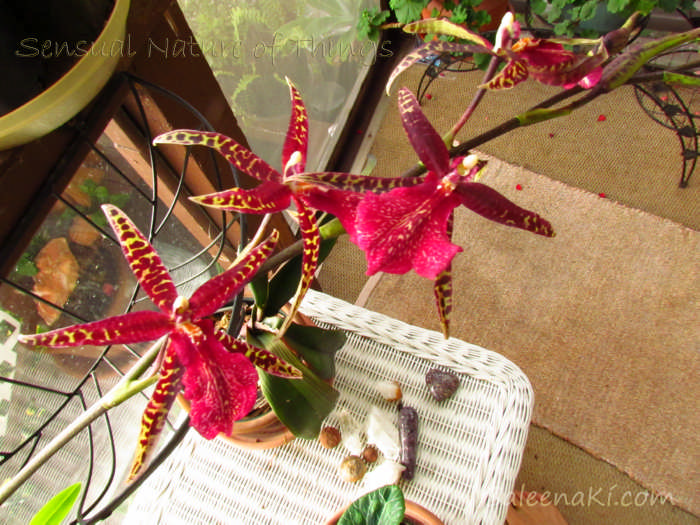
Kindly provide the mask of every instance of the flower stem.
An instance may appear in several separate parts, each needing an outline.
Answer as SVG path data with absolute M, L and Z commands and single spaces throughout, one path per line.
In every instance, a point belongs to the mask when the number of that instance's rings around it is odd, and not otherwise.
M 479 86 L 472 100 L 467 108 L 460 118 L 449 132 L 443 136 L 443 140 L 449 149 L 450 148 L 455 137 L 466 123 L 478 106 L 486 92 L 486 88 Z M 481 84 L 486 84 L 492 79 L 496 72 L 499 65 L 502 61 L 501 57 L 497 56 L 493 56 L 490 61 Z
M 0 486 L 0 505 L 4 503 L 10 496 L 59 450 L 96 419 L 108 411 L 156 382 L 158 377 L 156 373 L 144 378 L 140 378 L 149 368 L 157 356 L 165 340 L 164 336 L 151 346 L 148 350 L 134 365 L 120 381 L 99 400 L 88 408 L 50 441 L 44 448 L 31 458 L 17 474 Z
M 303 250 L 303 244 L 302 240 L 298 240 L 285 248 L 276 254 L 267 259 L 259 269 L 258 274 L 264 273 L 301 254 Z M 345 232 L 339 220 L 335 218 L 319 228 L 322 240 L 326 240 L 332 238 L 337 238 Z

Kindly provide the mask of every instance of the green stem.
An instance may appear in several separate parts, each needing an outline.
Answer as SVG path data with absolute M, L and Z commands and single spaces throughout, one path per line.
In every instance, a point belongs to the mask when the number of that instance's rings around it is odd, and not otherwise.
M 303 249 L 303 241 L 299 240 L 285 248 L 276 254 L 267 259 L 259 269 L 258 274 L 262 274 L 269 271 L 283 263 L 302 253 Z M 346 232 L 338 219 L 334 219 L 323 225 L 319 228 L 322 240 L 326 240 L 332 238 L 336 238 Z
M 156 382 L 158 378 L 157 374 L 141 379 L 142 375 L 147 372 L 149 368 L 156 358 L 165 340 L 165 336 L 151 346 L 148 350 L 134 365 L 120 381 L 99 400 L 88 408 L 50 441 L 44 448 L 31 458 L 19 472 L 0 487 L 0 506 L 4 503 L 12 494 L 59 450 L 96 419 L 108 411 Z
M 476 92 L 470 104 L 461 117 L 455 124 L 451 130 L 443 137 L 443 140 L 449 149 L 452 143 L 452 142 L 457 134 L 466 123 L 476 109 L 486 93 L 486 88 L 480 87 Z M 482 81 L 482 85 L 487 83 L 492 79 L 496 72 L 498 67 L 502 60 L 499 56 L 493 56 L 490 61 Z

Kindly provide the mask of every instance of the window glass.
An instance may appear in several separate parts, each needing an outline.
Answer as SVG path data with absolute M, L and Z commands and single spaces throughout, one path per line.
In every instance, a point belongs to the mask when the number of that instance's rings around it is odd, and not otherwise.
M 231 107 L 253 151 L 279 170 L 281 150 L 289 120 L 290 106 L 285 77 L 289 77 L 300 90 L 310 116 L 310 142 L 307 170 L 324 169 L 354 101 L 356 91 L 376 56 L 377 44 L 369 40 L 357 41 L 356 27 L 363 8 L 379 4 L 378 0 L 260 0 L 243 2 L 238 0 L 180 0 L 180 5 L 204 54 L 207 58 Z

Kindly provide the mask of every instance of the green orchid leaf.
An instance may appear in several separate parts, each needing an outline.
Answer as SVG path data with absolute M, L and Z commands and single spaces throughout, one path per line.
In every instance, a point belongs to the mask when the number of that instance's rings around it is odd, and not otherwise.
M 353 502 L 338 520 L 338 525 L 399 525 L 403 520 L 405 513 L 405 501 L 401 489 L 395 485 L 387 485 L 364 495 Z
M 49 500 L 34 516 L 30 522 L 30 525 L 59 525 L 68 514 L 74 505 L 80 493 L 82 487 L 82 483 L 76 483 L 64 489 Z
M 277 314 L 283 306 L 289 302 L 296 292 L 301 278 L 302 260 L 303 255 L 298 255 L 287 262 L 273 277 L 269 283 L 269 292 L 263 312 L 263 317 L 271 317 Z M 321 244 L 318 264 L 320 264 L 330 253 L 336 241 L 336 238 L 322 240 Z
M 280 421 L 297 437 L 307 439 L 317 439 L 322 423 L 334 408 L 339 396 L 339 392 L 327 383 L 323 381 L 308 368 L 301 361 L 287 345 L 273 334 L 264 332 L 253 334 L 248 332 L 248 343 L 267 349 L 298 369 L 303 373 L 303 379 L 288 380 L 260 372 L 260 384 L 263 394 Z
M 303 358 L 310 368 L 323 380 L 331 380 L 335 375 L 335 354 L 343 345 L 348 337 L 340 330 L 327 330 L 319 327 L 298 325 L 293 323 L 288 328 L 282 340 L 299 355 Z
M 255 304 L 260 311 L 264 311 L 269 295 L 269 284 L 267 275 L 261 274 L 254 278 L 248 285 L 253 297 Z

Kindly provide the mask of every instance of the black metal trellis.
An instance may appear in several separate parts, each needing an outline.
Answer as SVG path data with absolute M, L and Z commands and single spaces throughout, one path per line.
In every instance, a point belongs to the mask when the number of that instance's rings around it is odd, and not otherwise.
M 696 166 L 699 151 L 698 146 L 698 129 L 696 123 L 696 119 L 700 118 L 700 92 L 697 87 L 670 84 L 663 82 L 636 84 L 634 88 L 635 96 L 640 106 L 650 118 L 662 126 L 674 131 L 679 142 L 681 150 L 681 176 L 679 182 L 679 188 L 685 188 Z M 656 57 L 645 66 L 646 72 L 655 72 L 667 69 L 672 70 L 679 66 L 688 67 L 692 60 L 700 69 L 700 62 L 695 58 L 699 55 L 697 45 L 689 45 L 662 54 Z M 689 74 L 697 74 L 692 68 Z
M 104 347 L 81 375 L 71 380 L 68 387 L 54 387 L 38 377 L 36 381 L 14 377 L 14 371 L 6 372 L 0 368 L 0 385 L 7 385 L 16 393 L 20 388 L 27 399 L 50 399 L 54 405 L 23 433 L 18 429 L 28 423 L 21 417 L 9 420 L 30 410 L 23 407 L 9 414 L 7 432 L 21 434 L 20 440 L 7 447 L 5 438 L 0 434 L 0 477 L 9 478 L 20 468 L 57 432 L 57 428 L 74 412 L 84 409 L 95 401 L 110 387 L 111 383 L 124 375 L 130 363 L 124 364 L 112 356 L 110 347 Z M 177 223 L 173 213 L 178 199 L 187 196 L 184 180 L 191 157 L 187 150 L 182 168 L 178 170 L 166 163 L 152 143 L 153 138 L 143 99 L 144 95 L 166 97 L 175 102 L 198 120 L 202 129 L 215 131 L 204 116 L 184 100 L 171 91 L 123 72 L 116 81 L 127 82 L 129 94 L 135 99 L 138 115 L 131 115 L 147 149 L 151 168 L 150 192 L 130 179 L 100 141 L 90 142 L 84 134 L 79 141 L 88 141 L 90 149 L 144 205 L 141 211 L 147 219 L 148 227 L 144 231 L 151 242 L 157 242 L 167 228 Z M 189 428 L 188 418 L 170 419 L 159 451 L 140 480 L 125 486 L 120 478 L 130 466 L 120 461 L 119 428 L 109 411 L 90 425 L 81 444 L 82 462 L 87 465 L 82 480 L 83 490 L 71 523 L 94 523 L 108 517 L 167 456 L 182 439 Z M 185 259 L 169 266 L 170 271 L 184 270 L 189 273 L 183 280 L 178 279 L 178 286 L 191 282 L 213 271 L 227 244 L 226 233 L 234 221 L 239 224 L 241 240 L 247 238 L 245 215 L 239 215 L 228 221 L 222 211 L 221 229 L 211 220 L 209 228 L 218 234 L 211 236 L 211 242 Z M 4 275 L 0 281 L 5 286 L 37 303 L 48 304 L 76 322 L 92 321 L 69 306 L 52 303 L 25 286 Z M 55 193 L 50 177 L 43 194 L 53 194 L 62 204 L 84 220 L 116 247 L 117 242 L 113 235 L 94 218 L 64 197 Z M 16 512 L 21 507 L 33 514 L 31 498 L 16 493 L 0 510 L 0 521 L 21 520 L 27 516 Z M 177 182 L 172 202 L 166 202 L 159 192 L 160 184 L 166 177 Z M 140 303 L 145 299 L 135 284 L 128 299 L 126 310 L 143 307 Z M 223 189 L 214 153 L 210 151 L 213 161 L 216 190 Z M 53 487 L 54 492 L 40 493 L 39 506 L 64 487 Z M 237 297 L 232 306 L 232 317 L 236 319 L 243 298 Z M 32 358 L 49 360 L 51 356 L 36 354 L 20 348 L 21 352 Z M 141 348 L 125 347 L 134 361 L 140 354 Z M 45 474 L 50 467 L 48 465 L 33 475 L 32 480 Z M 238 172 L 231 166 L 234 182 L 238 184 Z M 134 439 L 123 445 L 133 450 L 136 444 Z M 213 251 L 206 265 L 202 263 L 203 257 Z M 134 420 L 129 423 L 138 430 L 139 420 Z M 130 400 L 142 406 L 143 399 Z M 65 155 L 71 155 L 75 149 L 69 148 Z M 72 122 L 79 129 L 84 123 Z M 230 328 L 237 330 L 235 319 Z

